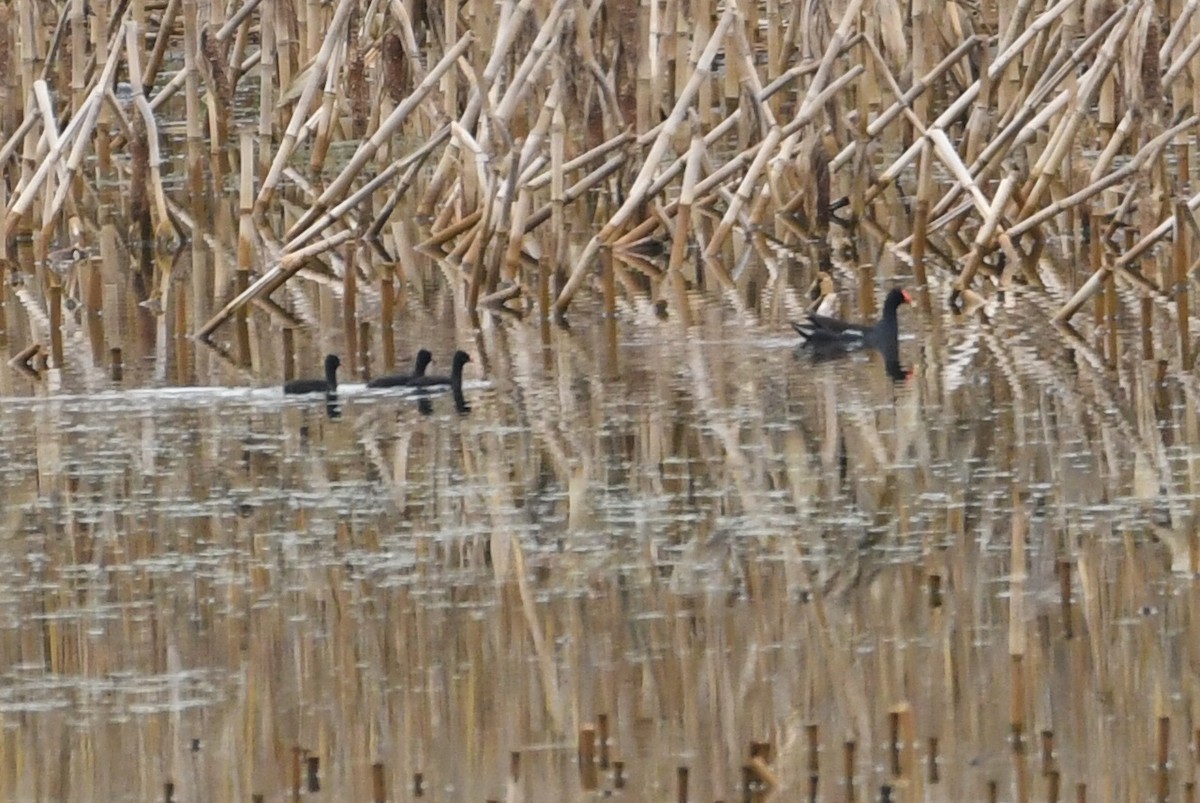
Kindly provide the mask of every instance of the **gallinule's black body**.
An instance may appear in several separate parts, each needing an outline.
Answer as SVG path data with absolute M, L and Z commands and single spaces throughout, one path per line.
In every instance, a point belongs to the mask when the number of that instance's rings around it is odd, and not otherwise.
M 811 350 L 818 359 L 862 348 L 870 348 L 881 352 L 889 366 L 899 364 L 898 327 L 897 313 L 899 306 L 912 301 L 908 292 L 900 288 L 892 288 L 885 300 L 882 318 L 873 324 L 853 323 L 812 313 L 802 320 L 791 324 L 803 340 L 802 346 Z
M 409 374 L 398 374 L 381 376 L 368 382 L 366 386 L 370 388 L 386 388 L 407 386 L 411 384 L 413 380 L 424 376 L 427 367 L 432 361 L 432 356 L 430 351 L 426 349 L 420 349 L 416 357 L 413 372 Z
M 879 348 L 898 341 L 898 328 L 897 311 L 900 305 L 911 302 L 911 296 L 902 288 L 892 288 L 885 300 L 882 318 L 873 324 L 854 323 L 817 314 L 809 314 L 802 320 L 791 324 L 803 340 L 803 345 L 812 347 L 833 346 L 846 350 L 860 348 Z
M 335 393 L 337 386 L 336 372 L 340 364 L 340 360 L 336 355 L 330 354 L 325 357 L 325 379 L 298 379 L 290 381 L 284 384 L 284 394 Z
M 431 388 L 441 386 L 448 386 L 457 391 L 461 392 L 462 378 L 463 369 L 466 363 L 470 362 L 470 355 L 460 350 L 455 352 L 452 363 L 451 375 L 425 375 L 410 379 L 407 387 Z

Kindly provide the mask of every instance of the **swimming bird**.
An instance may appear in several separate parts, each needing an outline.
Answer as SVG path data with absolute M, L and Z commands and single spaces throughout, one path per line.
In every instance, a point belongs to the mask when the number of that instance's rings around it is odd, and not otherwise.
M 383 388 L 400 387 L 410 385 L 413 379 L 423 377 L 427 367 L 432 361 L 432 356 L 430 351 L 426 349 L 420 349 L 417 354 L 412 373 L 387 375 L 376 378 L 367 383 L 367 388 Z
M 455 352 L 452 363 L 451 375 L 426 375 L 412 378 L 407 385 L 413 387 L 429 388 L 448 385 L 453 389 L 461 391 L 463 368 L 471 359 L 467 352 L 460 350 Z
M 803 340 L 802 346 L 813 350 L 816 355 L 823 356 L 863 348 L 879 350 L 889 364 L 899 362 L 898 329 L 897 309 L 904 303 L 912 303 L 912 297 L 906 290 L 897 287 L 890 290 L 885 300 L 882 318 L 873 324 L 853 323 L 830 317 L 813 314 L 808 314 L 803 320 L 791 323 L 793 327 Z
M 297 379 L 285 383 L 283 389 L 285 394 L 332 393 L 336 391 L 337 385 L 336 372 L 341 363 L 337 355 L 330 354 L 325 357 L 325 379 Z

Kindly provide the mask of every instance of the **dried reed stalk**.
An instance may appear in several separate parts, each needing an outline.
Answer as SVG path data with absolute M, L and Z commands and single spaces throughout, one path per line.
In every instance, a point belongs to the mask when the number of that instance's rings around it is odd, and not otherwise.
M 647 199 L 652 175 L 671 142 L 672 136 L 683 120 L 702 82 L 708 79 L 712 62 L 734 19 L 733 4 L 727 7 L 698 60 L 695 71 L 677 100 L 674 108 L 645 158 L 644 163 L 628 194 L 627 200 L 608 221 L 597 235 L 588 243 L 555 302 L 555 313 L 563 315 L 584 277 L 586 269 L 601 244 L 610 241 L 613 235 L 631 216 L 636 208 Z
M 329 25 L 322 45 L 310 72 L 283 138 L 276 152 L 269 171 L 260 188 L 255 206 L 259 213 L 264 211 L 274 192 L 287 162 L 291 157 L 300 128 L 309 112 L 312 102 L 337 47 L 341 43 L 343 29 L 355 7 L 353 0 L 340 0 L 336 5 L 334 15 Z
M 437 81 L 444 72 L 450 69 L 471 43 L 471 35 L 465 34 L 446 54 L 430 72 L 425 79 L 380 125 L 379 129 L 360 147 L 347 165 L 321 195 L 305 216 L 292 227 L 292 233 L 305 228 L 331 204 L 345 195 L 353 180 L 370 161 L 387 140 L 391 138 L 420 103 L 433 89 Z M 270 190 L 265 182 L 255 206 L 260 210 L 270 197 Z M 272 173 L 276 172 L 277 165 L 281 173 L 286 142 L 280 149 L 272 166 Z M 293 116 L 293 125 L 297 124 L 298 116 Z M 289 130 L 294 140 L 295 134 L 290 126 Z M 269 174 L 267 181 L 272 181 Z

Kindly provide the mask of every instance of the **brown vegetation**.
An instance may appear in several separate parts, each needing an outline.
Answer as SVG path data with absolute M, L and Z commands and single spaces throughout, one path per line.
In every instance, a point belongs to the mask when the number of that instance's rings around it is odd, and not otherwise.
M 225 6 L 189 2 L 93 4 L 72 0 L 54 20 L 23 1 L 3 9 L 10 22 L 0 40 L 4 141 L 0 163 L 8 190 L 2 231 L 6 271 L 35 276 L 33 299 L 53 319 L 57 275 L 40 267 L 54 250 L 75 247 L 91 254 L 109 224 L 144 276 L 141 301 L 168 318 L 177 339 L 197 334 L 246 366 L 250 304 L 268 330 L 303 323 L 271 295 L 302 270 L 339 278 L 347 299 L 346 341 L 355 343 L 367 309 L 418 252 L 444 261 L 448 276 L 466 287 L 459 302 L 471 313 L 481 304 L 562 315 L 581 289 L 594 280 L 610 313 L 631 268 L 649 275 L 652 287 L 684 267 L 732 290 L 756 279 L 739 268 L 739 254 L 780 244 L 823 250 L 834 205 L 887 257 L 880 270 L 940 286 L 949 270 L 956 304 L 984 269 L 997 282 L 1043 283 L 1041 260 L 1047 243 L 1097 241 L 1090 278 L 1055 303 L 1064 322 L 1109 279 L 1127 282 L 1148 300 L 1141 310 L 1177 320 L 1182 354 L 1190 357 L 1186 278 L 1192 274 L 1191 232 L 1200 198 L 1188 189 L 1195 111 L 1196 13 L 1192 3 L 942 3 L 929 0 L 608 3 L 536 2 L 247 3 Z M 185 196 L 164 185 L 163 160 L 185 165 Z M 180 256 L 193 274 L 190 293 L 171 295 Z M 642 259 L 646 242 L 670 243 L 666 267 Z M 1180 243 L 1172 268 L 1152 246 L 1168 235 Z M 241 175 L 241 210 L 221 203 L 233 175 Z M 14 335 L 15 343 L 62 336 L 34 329 Z M 112 90 L 135 75 L 129 105 Z M 113 182 L 130 190 L 109 202 Z M 90 259 L 78 272 L 103 270 Z M 225 264 L 236 249 L 238 271 Z M 220 327 L 236 317 L 236 334 Z

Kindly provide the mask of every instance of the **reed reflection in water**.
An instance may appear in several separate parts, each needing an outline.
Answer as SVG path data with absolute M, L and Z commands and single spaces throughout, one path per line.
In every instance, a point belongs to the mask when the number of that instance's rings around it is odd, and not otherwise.
M 894 383 L 872 355 L 813 366 L 793 353 L 794 338 L 701 304 L 693 327 L 644 321 L 610 354 L 598 329 L 557 332 L 554 352 L 542 351 L 536 325 L 486 325 L 461 407 L 448 393 L 418 401 L 350 386 L 339 391 L 340 417 L 328 416 L 323 399 L 285 401 L 278 390 L 153 390 L 6 399 L 0 407 L 2 530 L 0 796 L 7 800 L 158 799 L 169 782 L 177 800 L 280 798 L 307 785 L 310 768 L 328 799 L 413 799 L 416 775 L 430 800 L 580 800 L 589 786 L 632 800 L 664 800 L 686 767 L 691 799 L 741 799 L 748 778 L 760 800 L 777 781 L 776 799 L 873 800 L 887 784 L 897 799 L 985 800 L 991 782 L 1002 799 L 1040 799 L 1084 785 L 1099 799 L 1141 799 L 1191 783 L 1197 602 L 1190 517 L 1198 437 L 1191 379 L 1158 379 L 1155 366 L 1125 359 L 1113 371 L 1014 313 L 954 324 L 936 314 L 906 317 L 902 350 L 915 375 Z M 949 348 L 942 327 L 960 326 Z

